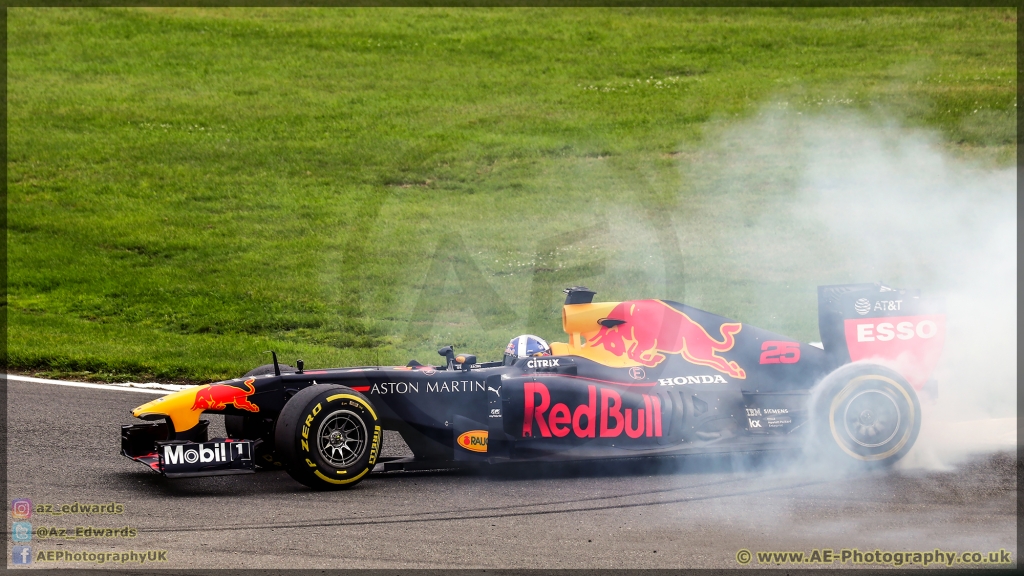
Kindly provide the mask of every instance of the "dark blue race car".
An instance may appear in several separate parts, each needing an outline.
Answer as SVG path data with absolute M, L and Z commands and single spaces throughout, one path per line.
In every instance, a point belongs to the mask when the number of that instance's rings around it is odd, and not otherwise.
M 293 368 L 273 362 L 240 378 L 178 391 L 133 409 L 134 416 L 151 422 L 122 426 L 122 453 L 169 477 L 252 473 L 256 467 L 283 467 L 297 481 L 317 489 L 350 488 L 378 466 L 387 470 L 520 461 L 607 459 L 698 453 L 795 449 L 812 440 L 820 447 L 865 463 L 891 464 L 909 452 L 922 425 L 918 393 L 935 393 L 930 376 L 942 351 L 945 329 L 941 301 L 876 283 L 818 287 L 820 345 L 808 344 L 671 301 L 652 300 L 594 303 L 594 292 L 581 287 L 568 289 L 562 316 L 567 342 L 546 343 L 532 335 L 513 340 L 502 361 L 480 362 L 473 356 L 442 347 L 443 364 L 316 369 Z M 383 429 L 398 431 L 414 455 L 408 458 L 380 458 Z M 209 439 L 203 413 L 223 413 L 229 438 Z

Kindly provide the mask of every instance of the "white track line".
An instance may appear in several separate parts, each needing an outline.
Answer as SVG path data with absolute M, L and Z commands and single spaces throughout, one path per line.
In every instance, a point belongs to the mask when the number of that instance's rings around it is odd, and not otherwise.
M 98 384 L 79 382 L 74 382 L 44 379 L 11 374 L 6 374 L 7 380 L 41 384 L 60 385 L 64 386 L 86 388 L 144 393 L 162 395 L 189 387 L 190 386 L 168 384 L 152 383 L 142 384 L 136 383 L 114 384 Z

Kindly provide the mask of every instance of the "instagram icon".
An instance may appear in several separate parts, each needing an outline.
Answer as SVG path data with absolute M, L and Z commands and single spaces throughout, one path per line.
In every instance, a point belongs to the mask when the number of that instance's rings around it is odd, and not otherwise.
M 16 499 L 12 501 L 11 514 L 14 519 L 25 520 L 30 519 L 32 514 L 32 504 L 30 499 Z

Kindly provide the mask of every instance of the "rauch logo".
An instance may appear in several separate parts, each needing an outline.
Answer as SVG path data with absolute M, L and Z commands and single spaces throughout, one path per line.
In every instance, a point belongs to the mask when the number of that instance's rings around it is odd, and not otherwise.
M 473 430 L 465 432 L 458 437 L 457 442 L 460 447 L 475 452 L 487 452 L 487 448 L 488 432 L 484 430 Z

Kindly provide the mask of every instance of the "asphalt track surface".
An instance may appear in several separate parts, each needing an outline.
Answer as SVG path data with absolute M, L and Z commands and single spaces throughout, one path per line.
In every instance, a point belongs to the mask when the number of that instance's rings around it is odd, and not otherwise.
M 402 472 L 373 475 L 352 490 L 327 493 L 309 491 L 282 472 L 168 481 L 119 455 L 119 425 L 133 422 L 128 410 L 156 396 L 129 392 L 12 382 L 8 382 L 8 498 L 31 498 L 34 504 L 121 503 L 126 507 L 122 515 L 68 516 L 33 515 L 33 527 L 134 526 L 139 534 L 132 539 L 32 539 L 33 552 L 167 550 L 167 562 L 147 568 L 739 568 L 737 551 L 809 551 L 820 548 L 901 551 L 1010 551 L 1016 563 L 1016 473 L 1013 453 L 981 455 L 946 472 L 888 471 L 835 473 L 812 466 L 731 458 L 700 457 L 657 463 L 631 462 L 612 469 L 602 466 L 523 467 L 485 472 Z M 387 435 L 384 455 L 402 452 L 405 444 Z M 222 418 L 211 416 L 211 436 L 223 434 Z M 35 564 L 53 568 L 94 567 L 85 563 Z M 12 544 L 8 538 L 8 567 Z

